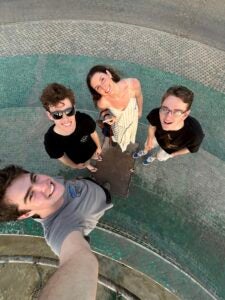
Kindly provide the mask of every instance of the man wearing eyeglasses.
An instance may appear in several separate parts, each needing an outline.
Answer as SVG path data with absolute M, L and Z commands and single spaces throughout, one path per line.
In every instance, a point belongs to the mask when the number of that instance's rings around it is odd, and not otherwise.
M 144 156 L 143 165 L 148 165 L 156 159 L 160 161 L 165 161 L 170 158 L 191 153 L 197 152 L 202 142 L 204 135 L 201 126 L 197 120 L 189 115 L 194 96 L 193 92 L 184 86 L 173 86 L 168 89 L 162 98 L 161 107 L 154 109 L 148 114 L 147 118 L 150 124 L 148 130 L 148 134 L 144 149 L 136 152 L 132 155 L 134 159 Z M 153 154 L 153 148 L 158 148 L 157 154 Z
M 96 131 L 96 122 L 87 114 L 75 111 L 75 98 L 72 90 L 58 83 L 51 83 L 43 91 L 40 99 L 49 119 L 54 122 L 45 135 L 44 142 L 46 151 L 51 158 L 56 159 L 68 166 L 75 169 L 82 169 L 86 168 L 95 173 L 97 170 L 90 162 L 91 158 L 102 161 L 100 140 Z

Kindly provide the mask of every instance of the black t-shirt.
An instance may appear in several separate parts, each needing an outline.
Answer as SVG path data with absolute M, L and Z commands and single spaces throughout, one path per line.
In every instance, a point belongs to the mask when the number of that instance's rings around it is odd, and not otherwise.
M 90 134 L 94 132 L 96 128 L 96 124 L 94 120 L 88 115 L 80 112 L 76 112 L 76 126 L 75 131 L 71 134 L 67 136 L 60 135 L 53 130 L 55 125 L 51 126 L 45 135 L 44 139 L 44 143 L 46 151 L 51 158 L 57 159 L 61 157 L 65 154 L 75 163 L 83 163 L 92 157 L 97 148 L 96 144 L 95 144 L 90 135 Z
M 189 115 L 184 121 L 184 126 L 180 130 L 174 131 L 167 131 L 162 128 L 159 116 L 159 108 L 155 108 L 149 113 L 147 117 L 148 120 L 152 126 L 156 127 L 155 137 L 158 143 L 163 150 L 170 154 L 180 150 L 186 148 L 192 153 L 197 152 L 201 144 L 204 137 L 204 134 L 202 130 L 201 126 L 197 120 Z

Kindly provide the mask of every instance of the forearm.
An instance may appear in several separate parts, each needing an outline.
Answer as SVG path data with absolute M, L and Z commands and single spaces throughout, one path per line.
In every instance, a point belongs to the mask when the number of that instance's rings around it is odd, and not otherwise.
M 91 251 L 89 244 L 85 241 L 80 231 L 73 231 L 66 237 L 62 244 L 60 252 L 59 257 L 60 264 L 58 269 L 49 280 L 46 285 L 41 294 L 39 300 L 68 300 L 77 299 L 94 300 L 96 295 L 98 271 L 98 262 L 96 258 Z
M 139 118 L 142 116 L 143 102 L 143 97 L 142 92 L 141 85 L 139 80 L 135 78 L 134 78 L 130 81 L 133 89 L 134 89 L 136 101 L 137 101 L 138 110 L 138 114 Z
M 101 145 L 99 137 L 96 131 L 94 131 L 91 135 L 92 140 L 93 140 L 97 147 L 97 148 L 101 148 Z
M 156 127 L 155 127 L 151 125 L 149 125 L 148 129 L 147 140 L 146 138 L 145 149 L 146 151 L 150 151 L 153 147 L 153 143 L 155 136 Z
M 70 167 L 73 168 L 78 168 L 78 165 L 71 160 L 65 153 L 61 158 L 58 159 L 59 161 L 65 165 Z
M 43 290 L 39 299 L 42 300 L 68 300 L 77 299 L 94 300 L 96 296 L 97 283 L 98 271 L 98 263 L 96 257 L 88 250 L 83 250 L 75 254 L 77 255 L 68 260 L 62 265 L 59 268 L 50 279 L 47 284 Z
M 142 115 L 143 105 L 143 96 L 141 92 L 140 92 L 136 99 L 137 99 L 138 113 L 140 117 Z
M 178 151 L 172 153 L 171 156 L 173 157 L 181 155 L 184 155 L 190 153 L 190 152 L 187 148 L 183 148 L 185 149 L 182 149 Z

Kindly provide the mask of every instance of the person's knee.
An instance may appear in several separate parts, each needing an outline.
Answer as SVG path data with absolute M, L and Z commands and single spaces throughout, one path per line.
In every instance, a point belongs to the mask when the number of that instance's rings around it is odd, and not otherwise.
M 157 154 L 157 160 L 161 161 L 165 161 L 169 159 L 170 157 L 171 159 L 171 155 L 167 153 L 164 151 L 159 151 Z

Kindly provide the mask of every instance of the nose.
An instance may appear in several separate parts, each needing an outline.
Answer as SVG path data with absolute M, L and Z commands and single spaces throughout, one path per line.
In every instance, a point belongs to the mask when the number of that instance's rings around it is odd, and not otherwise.
M 48 195 L 48 193 L 50 185 L 50 181 L 49 179 L 45 179 L 38 182 L 35 182 L 33 185 L 33 189 L 34 189 L 38 192 L 40 192 L 46 195 Z
M 168 111 L 168 112 L 165 116 L 165 121 L 167 121 L 173 119 L 173 115 L 172 111 Z
M 105 90 L 105 84 L 102 83 L 101 86 L 101 88 L 104 92 Z
M 64 111 L 63 115 L 63 119 L 67 121 L 69 119 L 69 115 L 68 117 Z
M 107 86 L 107 80 L 105 80 L 101 83 L 101 86 L 104 90 Z

